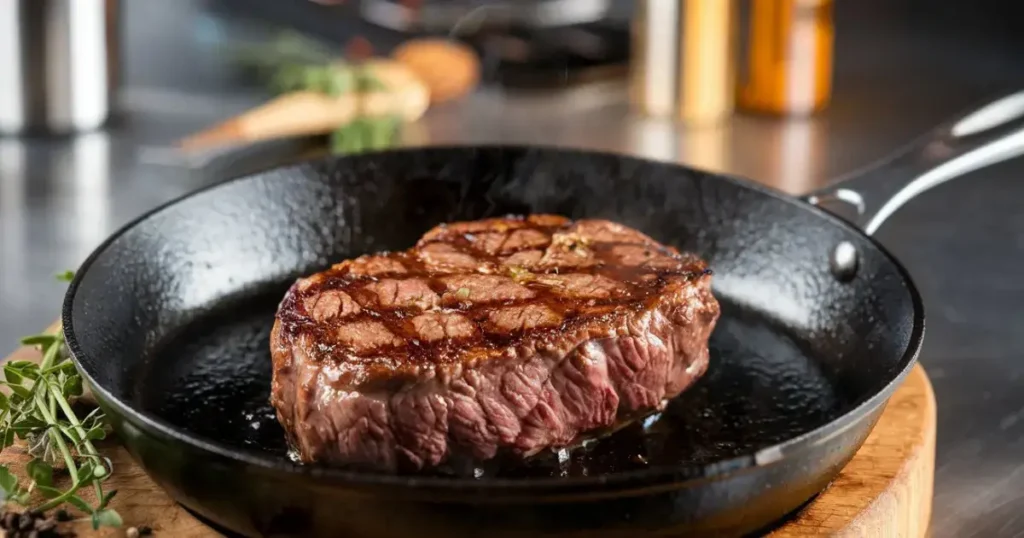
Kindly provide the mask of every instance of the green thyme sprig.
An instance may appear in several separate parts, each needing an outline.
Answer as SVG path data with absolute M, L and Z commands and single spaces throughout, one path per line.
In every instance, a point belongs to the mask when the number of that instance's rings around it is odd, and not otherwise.
M 241 46 L 235 54 L 236 63 L 243 68 L 251 70 L 258 76 L 265 79 L 272 79 L 281 69 L 295 66 L 318 65 L 325 65 L 331 62 L 338 55 L 319 42 L 294 31 L 286 31 L 281 33 L 269 43 L 263 43 Z
M 270 89 L 277 94 L 282 94 L 297 91 L 312 91 L 336 97 L 352 91 L 357 86 L 355 71 L 347 69 L 342 69 L 330 64 L 287 64 L 278 69 L 272 76 L 269 82 Z
M 269 83 L 270 89 L 278 94 L 296 91 L 311 91 L 335 97 L 354 91 L 358 92 L 379 91 L 387 87 L 367 69 L 361 66 L 340 61 L 330 63 L 318 64 L 287 64 L 280 67 L 271 77 Z
M 22 484 L 8 467 L 0 465 L 0 499 L 5 505 L 11 503 L 41 513 L 68 503 L 89 515 L 94 529 L 104 526 L 121 526 L 122 520 L 118 513 L 108 506 L 116 491 L 104 491 L 103 484 L 112 471 L 109 460 L 101 456 L 93 443 L 106 437 L 104 416 L 98 408 L 80 418 L 70 404 L 83 393 L 82 379 L 66 352 L 62 331 L 24 337 L 21 344 L 38 347 L 43 355 L 41 362 L 13 361 L 3 365 L 3 385 L 9 389 L 9 395 L 0 394 L 0 450 L 8 449 L 18 438 L 28 443 L 31 459 L 26 467 L 27 484 Z M 94 507 L 77 495 L 80 490 L 89 487 L 94 489 L 97 501 Z M 67 473 L 71 484 L 66 488 L 57 488 L 54 478 L 57 473 Z M 69 281 L 73 276 L 73 272 L 58 274 L 58 280 Z M 31 501 L 39 493 L 44 500 L 35 504 Z
M 339 154 L 354 154 L 369 150 L 376 150 L 385 149 L 394 145 L 400 136 L 402 123 L 401 119 L 394 117 L 385 117 L 381 118 L 360 118 L 337 129 L 331 136 L 330 144 L 332 152 Z
M 239 59 L 245 65 L 254 68 L 264 75 L 269 90 L 276 94 L 303 91 L 311 91 L 335 97 L 354 92 L 365 92 L 387 90 L 386 86 L 367 69 L 358 63 L 345 61 L 339 58 L 317 42 L 295 33 L 288 32 L 281 35 L 267 46 L 247 50 Z M 354 154 L 369 150 L 380 150 L 394 145 L 399 139 L 403 122 L 396 116 L 382 117 L 362 117 L 339 127 L 330 135 L 330 150 L 337 154 Z
M 282 66 L 271 80 L 271 88 L 278 93 L 285 93 L 293 91 L 313 91 L 335 97 L 354 91 L 361 93 L 386 89 L 383 83 L 361 66 L 340 61 L 324 65 L 299 65 L 295 64 Z M 399 136 L 402 124 L 401 119 L 395 115 L 384 117 L 360 117 L 336 129 L 330 136 L 330 148 L 333 153 L 342 154 L 354 154 L 369 150 L 385 149 L 395 144 Z

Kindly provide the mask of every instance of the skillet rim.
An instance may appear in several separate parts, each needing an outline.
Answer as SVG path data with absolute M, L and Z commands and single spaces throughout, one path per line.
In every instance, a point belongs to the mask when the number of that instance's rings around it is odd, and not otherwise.
M 162 203 L 126 223 L 101 242 L 80 265 L 67 289 L 62 307 L 61 324 L 71 359 L 98 397 L 117 410 L 122 417 L 151 436 L 156 435 L 222 459 L 256 468 L 260 471 L 354 486 L 454 490 L 495 491 L 543 490 L 555 493 L 578 489 L 586 491 L 594 487 L 670 484 L 677 490 L 707 481 L 723 480 L 730 476 L 777 464 L 808 448 L 838 436 L 886 402 L 916 364 L 923 343 L 925 320 L 923 301 L 908 271 L 881 243 L 850 222 L 806 201 L 741 176 L 709 171 L 675 162 L 610 151 L 549 145 L 484 143 L 401 147 L 349 156 L 331 155 L 303 160 L 223 179 Z M 222 443 L 201 438 L 191 432 L 137 409 L 101 386 L 78 358 L 85 355 L 75 335 L 73 309 L 78 289 L 90 266 L 120 237 L 156 215 L 187 200 L 234 183 L 324 163 L 366 158 L 378 155 L 429 151 L 464 152 L 473 150 L 543 152 L 621 159 L 672 168 L 715 178 L 797 207 L 846 230 L 873 246 L 896 268 L 910 296 L 914 311 L 912 328 L 907 347 L 900 358 L 902 369 L 882 388 L 838 417 L 818 427 L 779 443 L 712 463 L 665 465 L 640 470 L 579 477 L 477 480 L 473 479 L 409 476 L 358 472 L 326 467 L 310 467 L 241 450 Z

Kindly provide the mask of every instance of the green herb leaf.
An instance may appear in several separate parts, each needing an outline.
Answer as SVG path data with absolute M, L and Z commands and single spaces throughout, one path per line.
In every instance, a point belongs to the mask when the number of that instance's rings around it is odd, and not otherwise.
M 91 411 L 81 420 L 82 424 L 93 423 L 100 423 L 103 418 L 102 411 L 98 406 Z
M 71 282 L 76 274 L 71 270 L 67 270 L 62 272 L 55 275 L 58 281 L 67 282 Z
M 83 512 L 89 514 L 93 513 L 94 509 L 85 501 L 77 495 L 71 495 L 67 500 L 67 502 Z
M 59 333 L 36 335 L 23 338 L 24 345 L 41 346 L 44 358 L 40 364 L 28 361 L 16 361 L 3 365 L 3 384 L 11 390 L 10 396 L 0 396 L 0 444 L 4 448 L 11 445 L 16 437 L 27 440 L 29 453 L 33 458 L 26 466 L 26 472 L 32 481 L 32 488 L 26 489 L 18 486 L 16 477 L 5 467 L 0 472 L 0 502 L 13 502 L 29 507 L 30 491 L 37 491 L 50 499 L 32 509 L 43 511 L 68 503 L 93 516 L 94 525 L 118 526 L 122 523 L 117 513 L 104 508 L 112 494 L 104 495 L 102 482 L 109 473 L 109 462 L 100 456 L 91 441 L 105 437 L 103 413 L 96 408 L 80 421 L 69 401 L 83 393 L 82 379 L 64 349 L 63 334 Z M 65 491 L 53 487 L 53 472 L 58 464 L 74 478 L 74 483 Z M 79 489 L 91 485 L 95 488 L 100 506 L 94 508 L 74 493 Z M 69 280 L 75 275 L 69 271 L 57 276 L 63 280 Z
M 364 93 L 378 91 L 383 91 L 387 90 L 387 86 L 380 81 L 371 71 L 366 68 L 361 68 L 357 70 L 357 92 Z
M 8 370 L 14 373 L 18 377 L 24 379 L 37 379 L 39 376 L 39 365 L 30 361 L 13 361 L 5 364 L 5 377 Z
M 57 335 L 49 334 L 39 334 L 36 335 L 25 337 L 21 339 L 21 344 L 25 346 L 43 346 L 44 348 L 55 343 L 58 339 Z
M 63 394 L 69 398 L 74 398 L 83 395 L 83 386 L 81 377 L 77 375 L 67 375 L 62 373 L 61 375 L 66 375 L 66 377 L 61 384 Z
M 68 424 L 64 423 L 57 423 L 56 428 L 63 436 L 65 438 L 70 441 L 72 446 L 76 448 L 80 445 L 81 440 L 78 436 L 73 427 Z
M 0 449 L 5 449 L 13 444 L 15 439 L 15 432 L 9 428 L 4 430 L 0 436 Z
M 117 490 L 111 490 L 104 495 L 100 503 L 100 509 L 105 508 L 115 496 L 117 494 Z
M 96 464 L 90 460 L 86 460 L 78 469 L 79 481 L 75 485 L 76 488 L 86 484 L 95 478 L 94 473 L 96 469 Z
M 97 529 L 102 526 L 111 527 L 121 527 L 123 523 L 122 519 L 116 511 L 112 509 L 103 509 L 93 513 L 93 528 Z
M 25 416 L 12 425 L 12 429 L 19 434 L 27 434 L 34 431 L 46 428 L 47 426 L 46 422 L 34 416 Z
M 364 136 L 367 138 L 366 143 L 367 148 L 377 150 L 387 148 L 394 144 L 401 122 L 400 118 L 394 117 L 382 117 L 378 118 L 364 118 Z
M 9 496 L 17 492 L 18 490 L 18 479 L 5 465 L 0 465 L 0 489 Z
M 102 440 L 106 438 L 106 434 L 105 430 L 102 425 L 97 425 L 87 431 L 86 436 L 86 440 L 93 441 L 98 440 Z
M 3 369 L 4 373 L 5 380 L 10 384 L 12 384 L 12 390 L 14 385 L 21 385 L 23 378 L 21 374 L 19 369 L 13 364 L 6 364 Z
M 46 375 L 61 372 L 69 373 L 76 376 L 78 375 L 73 363 L 69 361 L 63 356 L 55 361 L 54 365 L 44 370 L 40 370 L 40 375 Z
M 37 485 L 35 489 L 41 493 L 45 498 L 49 499 L 53 499 L 61 496 L 63 493 L 61 490 L 50 486 Z
M 27 470 L 29 475 L 36 484 L 38 486 L 51 486 L 52 484 L 53 470 L 51 466 L 38 458 L 33 458 L 27 465 Z
M 304 70 L 302 80 L 302 87 L 307 90 L 314 91 L 321 93 L 325 93 L 324 89 L 326 85 L 327 68 L 318 66 L 314 67 L 308 67 Z
M 339 66 L 332 66 L 328 71 L 324 84 L 323 92 L 328 95 L 335 97 L 349 93 L 354 89 L 357 83 L 356 78 L 352 70 Z
M 23 400 L 30 399 L 31 393 L 28 389 L 18 384 L 5 383 L 16 396 Z
M 342 155 L 353 155 L 362 151 L 362 133 L 359 121 L 354 121 L 335 130 L 331 137 L 331 149 L 334 153 Z
M 296 65 L 289 65 L 281 68 L 275 73 L 271 79 L 270 84 L 271 89 L 276 93 L 285 93 L 301 89 L 304 78 L 304 66 Z
M 18 479 L 6 466 L 0 465 L 0 504 L 8 502 L 12 502 L 18 504 L 24 504 L 24 500 L 26 496 L 24 491 L 18 486 Z

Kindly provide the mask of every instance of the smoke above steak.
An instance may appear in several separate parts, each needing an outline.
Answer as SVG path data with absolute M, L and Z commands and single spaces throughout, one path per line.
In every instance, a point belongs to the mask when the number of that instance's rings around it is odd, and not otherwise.
M 708 340 L 721 311 L 710 289 L 711 274 L 702 260 L 661 244 L 635 230 L 606 220 L 570 220 L 550 214 L 445 224 L 430 230 L 408 251 L 362 256 L 295 282 L 281 302 L 271 337 L 273 364 L 272 405 L 301 461 L 336 465 L 353 465 L 389 471 L 435 467 L 457 457 L 485 461 L 502 453 L 526 458 L 546 449 L 568 447 L 660 409 L 702 375 L 708 366 Z

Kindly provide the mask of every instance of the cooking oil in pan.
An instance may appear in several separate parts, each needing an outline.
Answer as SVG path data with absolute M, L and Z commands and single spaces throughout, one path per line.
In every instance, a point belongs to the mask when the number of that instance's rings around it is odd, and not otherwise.
M 570 449 L 546 451 L 524 461 L 511 455 L 501 455 L 488 462 L 456 462 L 424 473 L 466 479 L 568 477 L 632 471 L 655 466 L 710 463 L 750 453 L 801 434 L 832 420 L 851 406 L 821 364 L 802 351 L 797 341 L 766 321 L 723 302 L 723 315 L 711 340 L 711 360 L 708 372 L 692 387 L 668 403 L 661 413 L 637 419 L 611 434 Z M 268 402 L 271 372 L 269 334 L 282 289 L 200 316 L 169 339 L 135 371 L 135 405 L 198 437 L 232 449 L 288 463 L 297 461 Z

